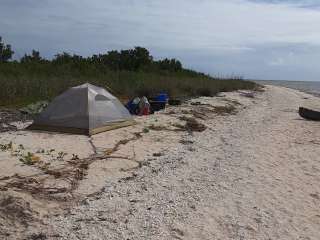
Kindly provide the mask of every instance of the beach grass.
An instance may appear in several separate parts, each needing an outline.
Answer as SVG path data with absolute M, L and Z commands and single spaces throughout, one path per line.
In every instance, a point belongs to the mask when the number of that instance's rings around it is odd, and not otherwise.
M 257 84 L 253 82 L 243 80 L 237 77 L 229 78 L 216 78 L 205 74 L 182 68 L 178 70 L 168 70 L 158 67 L 160 63 L 154 61 L 136 70 L 114 69 L 102 64 L 98 64 L 88 60 L 74 60 L 75 57 L 69 57 L 72 60 L 57 64 L 57 60 L 53 61 L 48 60 L 23 62 L 16 61 L 0 63 L 0 105 L 5 106 L 22 106 L 40 100 L 49 100 L 71 87 L 85 83 L 89 83 L 106 88 L 121 99 L 127 99 L 136 96 L 151 96 L 160 92 L 167 92 L 171 97 L 176 98 L 203 96 L 212 96 L 219 92 L 226 91 L 231 91 L 241 89 L 252 89 L 256 88 Z

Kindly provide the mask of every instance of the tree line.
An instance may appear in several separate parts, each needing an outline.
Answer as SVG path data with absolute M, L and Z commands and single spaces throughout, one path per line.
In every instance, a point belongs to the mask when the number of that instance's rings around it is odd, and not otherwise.
M 65 52 L 57 54 L 51 60 L 43 58 L 38 51 L 32 50 L 31 54 L 25 54 L 21 59 L 12 61 L 14 53 L 10 44 L 5 44 L 0 36 L 0 63 L 12 62 L 24 64 L 49 64 L 60 65 L 69 64 L 77 66 L 78 65 L 91 64 L 104 67 L 110 70 L 117 71 L 147 71 L 160 70 L 172 72 L 178 72 L 183 70 L 183 67 L 180 61 L 176 59 L 170 59 L 166 58 L 162 60 L 154 60 L 147 49 L 142 47 L 136 47 L 132 49 L 123 50 L 117 51 L 118 50 L 109 51 L 104 54 L 97 54 L 87 57 L 82 56 Z

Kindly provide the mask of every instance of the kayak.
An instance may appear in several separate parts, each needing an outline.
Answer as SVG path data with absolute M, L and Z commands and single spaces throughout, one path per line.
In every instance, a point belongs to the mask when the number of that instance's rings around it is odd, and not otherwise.
M 318 111 L 312 110 L 307 108 L 301 107 L 299 109 L 299 115 L 304 118 L 309 120 L 320 121 L 320 112 Z

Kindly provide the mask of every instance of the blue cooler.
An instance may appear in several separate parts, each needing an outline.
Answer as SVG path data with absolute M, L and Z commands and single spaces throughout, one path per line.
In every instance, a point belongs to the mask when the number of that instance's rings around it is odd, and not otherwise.
M 162 102 L 167 102 L 168 100 L 168 94 L 164 93 L 161 93 L 157 95 L 154 99 L 155 101 Z
M 168 94 L 164 93 L 161 93 L 159 94 L 155 97 L 151 99 L 150 99 L 149 103 L 150 102 L 151 107 L 153 111 L 159 111 L 163 109 L 165 109 L 165 107 L 168 101 Z

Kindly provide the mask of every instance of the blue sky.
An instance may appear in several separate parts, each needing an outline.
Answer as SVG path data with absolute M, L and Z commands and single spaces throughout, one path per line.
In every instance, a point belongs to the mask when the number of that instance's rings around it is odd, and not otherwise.
M 78 54 L 88 55 L 115 49 L 129 48 L 135 46 L 146 46 L 156 58 L 169 57 L 180 58 L 186 67 L 219 76 L 238 75 L 253 79 L 272 79 L 320 81 L 320 0 L 314 0 L 93 0 L 89 1 L 85 0 L 0 0 L 0 35 L 8 42 L 12 44 L 16 52 L 15 58 L 19 58 L 32 49 L 38 49 L 45 57 L 52 57 L 55 53 L 65 51 Z

